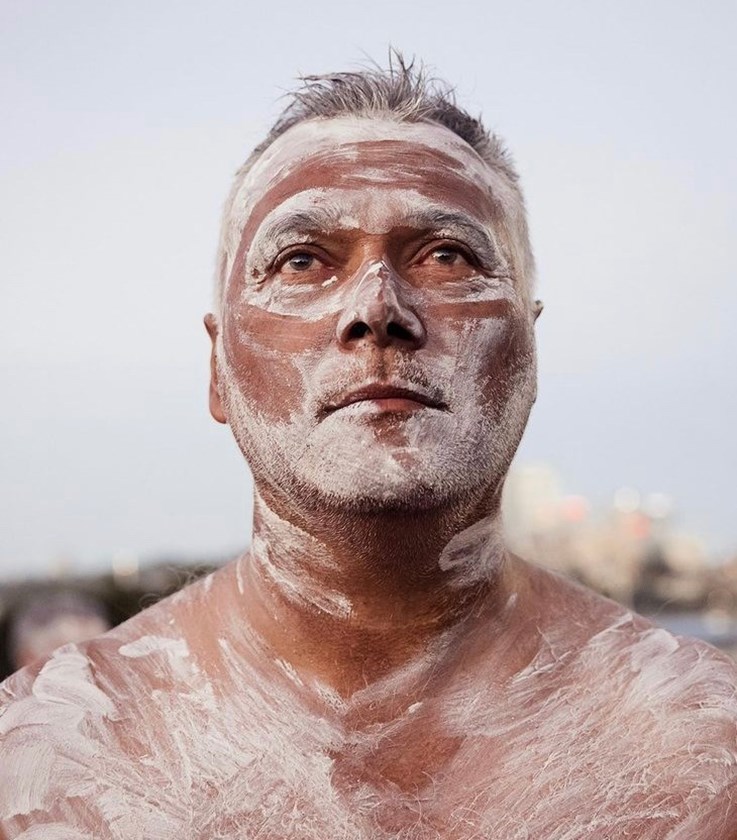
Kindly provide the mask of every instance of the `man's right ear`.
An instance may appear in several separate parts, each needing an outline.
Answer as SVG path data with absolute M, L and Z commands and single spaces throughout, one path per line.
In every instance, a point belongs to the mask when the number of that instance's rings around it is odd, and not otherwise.
M 209 399 L 209 409 L 212 416 L 216 421 L 225 424 L 227 423 L 227 419 L 220 393 L 220 385 L 218 377 L 217 357 L 216 350 L 219 327 L 216 316 L 211 313 L 205 314 L 204 323 L 211 341 L 210 372 Z

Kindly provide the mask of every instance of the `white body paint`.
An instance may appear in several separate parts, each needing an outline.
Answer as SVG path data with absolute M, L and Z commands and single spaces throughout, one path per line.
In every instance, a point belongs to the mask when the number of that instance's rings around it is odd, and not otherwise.
M 735 669 L 706 645 L 682 641 L 590 595 L 581 594 L 587 610 L 611 615 L 578 649 L 568 644 L 572 628 L 564 620 L 545 630 L 546 642 L 528 665 L 502 681 L 478 661 L 470 671 L 462 667 L 421 697 L 450 640 L 439 640 L 436 649 L 345 701 L 283 662 L 271 660 L 254 634 L 242 636 L 237 650 L 223 639 L 219 653 L 203 662 L 184 640 L 187 632 L 175 613 L 175 626 L 157 627 L 169 613 L 166 602 L 103 637 L 86 651 L 71 645 L 59 650 L 37 674 L 21 672 L 3 685 L 0 718 L 0 825 L 6 838 L 110 840 L 234 840 L 244 838 L 299 838 L 303 840 L 426 840 L 489 837 L 511 840 L 621 840 L 715 840 L 701 828 L 719 793 L 737 783 Z M 422 779 L 393 780 L 392 763 L 401 760 L 402 744 L 418 737 L 430 754 Z M 390 719 L 364 726 L 352 722 L 365 710 L 396 696 L 405 698 Z M 204 581 L 187 589 L 188 605 L 199 610 L 206 594 Z M 433 744 L 453 743 L 449 759 L 433 765 Z M 370 768 L 359 781 L 355 767 Z

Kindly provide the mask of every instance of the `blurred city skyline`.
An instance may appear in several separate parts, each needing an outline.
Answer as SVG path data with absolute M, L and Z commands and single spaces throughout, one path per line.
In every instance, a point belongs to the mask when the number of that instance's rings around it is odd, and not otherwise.
M 267 4 L 251 15 L 243 3 L 95 3 L 7 2 L 0 3 L 0 151 L 0 377 L 5 409 L 0 416 L 0 578 L 43 573 L 56 558 L 72 558 L 80 569 L 98 569 L 112 557 L 219 556 L 248 543 L 251 509 L 249 476 L 227 429 L 217 426 L 207 414 L 208 343 L 200 319 L 208 309 L 219 213 L 234 171 L 266 132 L 298 74 L 350 69 L 370 57 L 384 62 L 389 43 L 423 60 L 457 87 L 459 101 L 505 138 L 518 163 L 527 200 L 545 310 L 538 324 L 540 382 L 538 399 L 517 463 L 547 463 L 560 476 L 566 494 L 583 496 L 598 511 L 624 486 L 673 498 L 680 527 L 704 540 L 711 555 L 737 550 L 733 489 L 737 467 L 737 417 L 734 243 L 737 239 L 737 120 L 732 89 L 737 72 L 737 6 L 723 1 L 699 8 L 685 1 L 636 4 L 458 2 L 452 7 L 381 0 L 366 6 L 315 0 L 308 15 L 297 4 Z

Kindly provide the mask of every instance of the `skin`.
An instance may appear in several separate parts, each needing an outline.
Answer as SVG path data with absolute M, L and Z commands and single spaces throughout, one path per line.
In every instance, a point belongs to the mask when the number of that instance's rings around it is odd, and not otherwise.
M 510 222 L 510 186 L 443 127 L 363 120 L 301 124 L 283 135 L 248 175 L 220 311 L 205 318 L 212 344 L 211 413 L 231 429 L 253 472 L 256 494 L 253 547 L 239 560 L 84 646 L 71 646 L 14 676 L 4 687 L 0 758 L 19 767 L 0 787 L 0 822 L 6 837 L 389 838 L 554 838 L 727 839 L 737 837 L 732 801 L 737 799 L 737 706 L 734 665 L 707 645 L 671 636 L 606 600 L 506 553 L 498 510 L 501 486 L 535 398 L 534 323 L 541 307 L 530 302 Z

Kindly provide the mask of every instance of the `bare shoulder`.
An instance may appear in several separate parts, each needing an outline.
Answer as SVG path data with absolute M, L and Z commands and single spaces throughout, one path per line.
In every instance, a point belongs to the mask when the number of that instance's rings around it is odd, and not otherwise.
M 696 719 L 722 719 L 724 734 L 730 746 L 737 747 L 737 662 L 702 640 L 673 634 L 640 615 L 586 588 L 545 570 L 535 569 L 532 573 L 534 587 L 539 590 L 541 602 L 550 605 L 549 612 L 540 617 L 539 625 L 543 642 L 536 658 L 529 666 L 532 671 L 548 658 L 558 659 L 572 681 L 602 679 L 601 683 L 592 683 L 591 689 L 600 691 L 603 697 L 618 696 L 621 709 L 657 711 L 653 723 L 666 722 L 669 713 L 685 715 L 692 713 Z
M 81 645 L 71 644 L 58 649 L 48 658 L 10 676 L 0 688 L 0 837 L 37 837 L 27 833 L 43 826 L 43 838 L 56 837 L 54 831 L 63 825 L 63 838 L 94 837 L 103 817 L 108 824 L 115 817 L 115 788 L 124 784 L 145 803 L 151 782 L 146 759 L 163 724 L 164 705 L 158 701 L 159 695 L 191 683 L 195 672 L 177 615 L 177 601 L 198 599 L 207 583 L 197 582 L 181 595 L 162 601 L 105 634 Z M 94 814 L 89 804 L 94 793 Z
M 17 702 L 42 698 L 43 693 L 40 688 L 52 673 L 75 671 L 101 683 L 110 678 L 110 671 L 118 669 L 122 664 L 147 652 L 184 649 L 179 616 L 182 604 L 199 601 L 203 589 L 209 588 L 206 581 L 197 581 L 178 592 L 154 604 L 113 629 L 84 643 L 64 645 L 53 652 L 50 656 L 16 672 L 0 684 L 0 715 Z
M 637 803 L 651 802 L 673 827 L 672 840 L 729 840 L 734 837 L 737 801 L 737 668 L 734 661 L 703 641 L 677 636 L 605 598 L 545 570 L 529 567 L 531 586 L 543 607 L 536 619 L 541 641 L 535 656 L 512 681 L 512 707 L 525 708 L 535 719 L 536 732 L 546 734 L 531 743 L 532 750 L 519 751 L 529 761 L 541 747 L 540 764 L 545 767 L 551 746 L 572 765 L 567 771 L 569 783 L 581 766 L 586 770 L 579 783 L 591 786 L 590 803 L 602 809 L 615 798 L 622 814 L 637 812 Z

